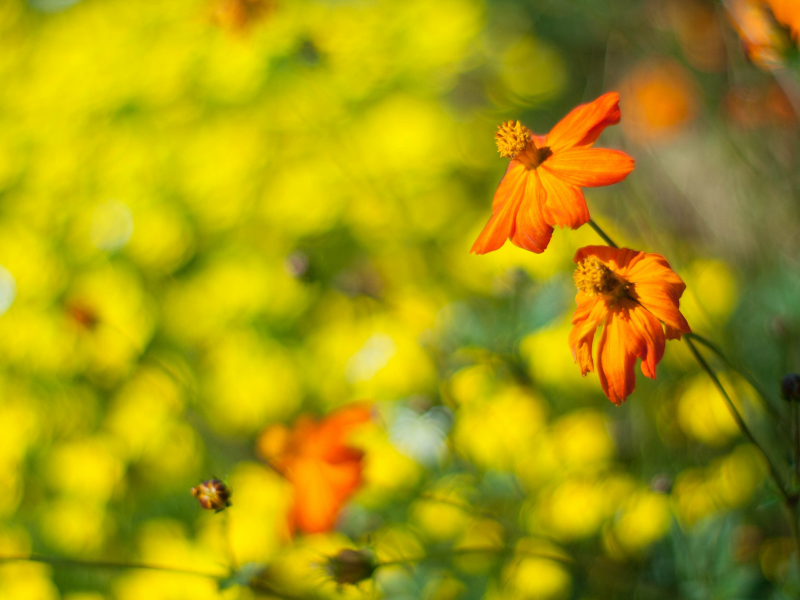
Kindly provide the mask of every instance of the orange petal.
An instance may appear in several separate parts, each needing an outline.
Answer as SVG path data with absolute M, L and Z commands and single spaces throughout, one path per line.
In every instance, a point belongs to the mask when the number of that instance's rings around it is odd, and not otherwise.
M 566 226 L 575 229 L 589 221 L 590 215 L 582 191 L 578 188 L 564 182 L 544 169 L 537 169 L 547 197 L 544 212 L 545 218 L 550 225 Z
M 361 465 L 357 462 L 350 462 L 334 465 L 311 459 L 297 460 L 292 469 L 290 480 L 294 484 L 295 498 L 293 512 L 293 521 L 300 530 L 306 533 L 318 533 L 333 529 L 339 512 L 346 501 L 358 487 L 361 481 Z
M 492 216 L 471 248 L 471 253 L 484 254 L 500 248 L 514 233 L 516 225 L 516 215 L 526 190 L 529 171 L 523 164 L 518 161 L 512 160 L 493 198 Z
M 511 240 L 515 245 L 536 253 L 542 253 L 547 247 L 552 236 L 553 228 L 545 220 L 543 213 L 546 195 L 536 171 L 531 171 L 528 177 L 526 189 L 516 220 L 516 227 Z
M 583 187 L 594 187 L 610 185 L 623 180 L 634 169 L 634 160 L 625 153 L 614 150 L 580 147 L 567 149 L 553 154 L 542 163 L 541 167 L 568 184 Z
M 589 257 L 595 257 L 617 273 L 621 275 L 626 276 L 629 266 L 639 260 L 646 254 L 644 252 L 632 250 L 624 248 L 614 248 L 609 246 L 599 245 L 591 245 L 579 249 L 572 260 L 577 264 Z
M 616 92 L 609 92 L 590 103 L 578 106 L 559 122 L 546 136 L 546 144 L 554 154 L 558 151 L 577 146 L 588 146 L 594 143 L 602 132 L 607 126 L 616 124 L 620 121 L 619 96 Z
M 601 298 L 588 296 L 582 292 L 578 292 L 578 308 L 572 320 L 574 326 L 569 335 L 568 342 L 574 359 L 581 369 L 581 374 L 585 376 L 588 372 L 592 372 L 594 368 L 592 357 L 592 346 L 596 329 L 600 322 L 607 314 L 607 305 Z
M 619 307 L 614 308 L 609 313 L 598 343 L 597 366 L 598 376 L 603 390 L 609 400 L 618 405 L 625 401 L 635 388 L 635 375 L 634 368 L 637 355 L 641 353 L 643 342 L 632 329 L 627 312 Z
M 630 323 L 644 342 L 641 353 L 637 356 L 642 359 L 641 368 L 644 375 L 652 379 L 656 379 L 656 367 L 663 357 L 665 346 L 665 338 L 661 323 L 654 315 L 645 309 L 631 302 L 624 302 L 630 305 L 628 312 Z
M 679 300 L 686 286 L 679 276 L 670 268 L 669 264 L 663 256 L 656 254 L 645 254 L 634 261 L 631 261 L 623 275 L 629 281 L 634 284 L 633 293 L 639 302 L 660 320 L 670 327 L 667 331 L 668 339 L 679 339 L 681 333 L 689 333 L 691 329 L 679 309 Z

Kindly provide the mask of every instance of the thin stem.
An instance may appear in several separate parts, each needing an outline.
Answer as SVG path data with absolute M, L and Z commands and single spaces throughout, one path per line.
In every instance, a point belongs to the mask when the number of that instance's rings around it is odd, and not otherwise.
M 606 244 L 614 248 L 620 248 L 599 226 L 591 219 L 587 222 L 593 230 L 604 240 Z
M 785 500 L 789 502 L 789 496 L 784 486 L 783 481 L 768 455 L 756 439 L 750 430 L 716 374 L 705 359 L 699 352 L 693 343 L 691 337 L 685 337 L 686 342 L 695 358 L 708 375 L 723 397 L 731 413 L 739 428 L 752 444 L 757 447 L 767 461 L 771 475 L 775 483 Z
M 58 557 L 51 557 L 33 554 L 27 555 L 0 555 L 0 563 L 16 561 L 34 562 L 48 564 L 54 566 L 62 566 L 107 569 L 130 569 L 153 570 L 215 579 L 225 578 L 225 574 L 215 574 L 199 571 L 141 563 L 131 563 L 111 561 L 84 560 Z
M 563 564 L 570 565 L 575 564 L 571 558 L 556 554 L 551 553 L 519 550 L 505 547 L 498 547 L 472 548 L 453 549 L 445 553 L 429 554 L 425 556 L 381 562 L 376 565 L 376 568 L 398 565 L 404 565 L 421 562 L 428 558 L 444 558 L 454 556 L 473 554 L 495 553 L 500 554 L 508 552 L 526 556 L 549 559 Z
M 769 401 L 770 395 L 752 375 L 744 369 L 732 363 L 732 362 L 715 343 L 702 336 L 695 333 L 683 334 L 693 339 L 701 344 L 710 350 L 715 354 L 732 370 L 742 375 L 745 379 L 758 393 L 762 398 L 767 409 L 774 418 L 779 418 L 780 416 L 775 408 Z

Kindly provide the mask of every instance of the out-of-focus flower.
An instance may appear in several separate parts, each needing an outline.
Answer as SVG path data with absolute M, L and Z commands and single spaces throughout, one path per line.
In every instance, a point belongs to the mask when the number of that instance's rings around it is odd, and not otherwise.
M 212 20 L 221 27 L 237 33 L 243 33 L 258 21 L 266 17 L 274 8 L 274 2 L 270 0 L 217 0 L 212 7 Z
M 724 99 L 724 106 L 730 120 L 735 124 L 741 127 L 751 129 L 770 125 L 789 126 L 796 124 L 796 116 L 790 101 L 779 84 L 774 83 L 767 88 L 737 86 L 730 89 Z
M 350 549 L 343 549 L 333 556 L 329 557 L 324 565 L 324 569 L 333 580 L 339 585 L 352 584 L 356 584 L 367 579 L 371 578 L 377 566 L 373 554 L 369 551 L 365 549 L 358 550 Z
M 666 139 L 674 134 L 697 114 L 697 86 L 689 73 L 675 61 L 652 61 L 648 60 L 639 64 L 630 74 L 621 87 L 620 95 L 626 103 L 627 117 L 623 125 L 624 132 L 631 138 L 638 141 L 652 141 Z
M 663 356 L 665 339 L 680 339 L 681 334 L 690 332 L 689 326 L 679 309 L 679 299 L 685 289 L 685 285 L 662 256 L 628 249 L 620 249 L 603 246 L 588 246 L 579 250 L 573 259 L 578 266 L 574 276 L 578 293 L 576 297 L 577 308 L 572 320 L 574 326 L 569 337 L 569 345 L 583 375 L 594 370 L 592 355 L 592 345 L 597 326 L 604 324 L 597 349 L 597 371 L 603 391 L 612 402 L 620 405 L 635 388 L 634 366 L 637 357 L 642 359 L 641 368 L 645 376 L 655 379 L 657 365 Z
M 70 302 L 66 305 L 66 312 L 73 321 L 82 328 L 89 331 L 94 330 L 100 321 L 100 318 L 96 311 L 87 305 L 76 301 Z
M 767 6 L 766 0 L 733 0 L 726 4 L 730 21 L 739 35 L 745 53 L 752 62 L 762 69 L 769 70 L 777 66 L 781 63 L 783 51 L 788 47 L 788 41 L 783 31 L 778 27 Z M 785 16 L 790 15 L 788 10 Z
M 726 63 L 726 48 L 718 11 L 705 3 L 697 0 L 672 0 L 667 7 L 667 17 L 671 26 L 675 33 L 684 55 L 689 63 L 696 69 L 708 72 L 717 72 L 725 69 Z
M 296 528 L 305 533 L 317 533 L 331 530 L 343 505 L 361 485 L 363 452 L 348 445 L 348 438 L 355 429 L 370 420 L 369 406 L 358 404 L 340 409 L 317 422 L 307 415 L 300 416 L 291 430 L 282 425 L 274 425 L 267 428 L 260 434 L 256 444 L 258 454 L 284 476 L 294 486 L 294 504 L 290 517 L 290 528 Z
M 230 499 L 231 491 L 224 482 L 218 479 L 214 479 L 205 481 L 191 489 L 191 493 L 199 502 L 202 507 L 207 510 L 215 510 L 215 512 L 220 512 L 231 505 Z
M 764 0 L 764 2 L 771 10 L 776 21 L 789 28 L 793 39 L 800 41 L 800 3 L 796 0 Z
M 547 248 L 555 225 L 577 228 L 589 221 L 589 213 L 581 187 L 593 187 L 609 185 L 623 180 L 634 168 L 634 160 L 620 151 L 590 148 L 604 129 L 620 121 L 619 94 L 610 92 L 590 103 L 576 107 L 545 136 L 536 136 L 518 121 L 510 121 L 499 126 L 495 137 L 500 155 L 511 159 L 507 170 L 494 196 L 491 217 L 470 251 L 480 255 L 499 249 L 509 238 L 515 245 L 540 254 Z

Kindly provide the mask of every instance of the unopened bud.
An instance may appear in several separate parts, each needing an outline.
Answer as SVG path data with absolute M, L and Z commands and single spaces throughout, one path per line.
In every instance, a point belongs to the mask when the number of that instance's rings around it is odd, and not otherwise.
M 787 401 L 791 401 L 800 402 L 800 375 L 792 372 L 784 377 L 781 384 L 781 396 Z
M 197 486 L 191 489 L 191 494 L 196 498 L 204 509 L 220 512 L 231 505 L 230 499 L 231 491 L 223 481 L 216 479 L 204 481 Z
M 329 576 L 340 585 L 349 584 L 355 584 L 361 581 L 371 578 L 377 566 L 371 552 L 365 549 L 359 550 L 347 549 L 342 549 L 335 556 L 329 557 L 324 567 Z

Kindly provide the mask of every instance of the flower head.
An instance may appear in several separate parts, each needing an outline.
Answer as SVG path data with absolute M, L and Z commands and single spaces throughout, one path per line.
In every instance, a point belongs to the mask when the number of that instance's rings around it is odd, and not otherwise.
M 317 533 L 333 529 L 338 514 L 344 504 L 361 485 L 363 452 L 350 446 L 347 439 L 357 427 L 369 421 L 370 413 L 368 406 L 359 404 L 341 408 L 317 422 L 307 415 L 300 416 L 291 430 L 282 425 L 272 425 L 261 433 L 256 443 L 258 454 L 268 462 L 292 484 L 294 489 L 294 503 L 290 517 L 290 526 L 306 533 Z
M 685 285 L 662 256 L 628 249 L 619 249 L 603 246 L 588 246 L 579 250 L 573 260 L 578 265 L 574 276 L 578 293 L 576 297 L 577 309 L 572 320 L 573 328 L 569 337 L 570 347 L 583 375 L 596 369 L 592 358 L 592 346 L 597 326 L 604 325 L 597 347 L 597 371 L 603 391 L 612 402 L 619 405 L 635 390 L 635 358 L 641 358 L 641 370 L 645 376 L 655 379 L 657 365 L 663 356 L 666 339 L 680 339 L 681 334 L 690 332 L 689 326 L 679 309 L 679 299 L 685 289 Z
M 371 578 L 376 568 L 375 558 L 371 552 L 366 550 L 343 549 L 333 556 L 329 557 L 323 567 L 330 577 L 340 585 L 349 584 L 356 584 L 364 580 Z
M 230 500 L 231 492 L 224 482 L 218 479 L 214 479 L 204 481 L 197 486 L 191 489 L 191 493 L 199 502 L 202 507 L 207 510 L 213 510 L 220 512 L 231 505 Z
M 576 228 L 589 221 L 589 214 L 581 187 L 605 186 L 622 181 L 634 167 L 634 160 L 622 152 L 591 147 L 606 127 L 620 121 L 619 94 L 607 93 L 593 102 L 575 108 L 545 136 L 535 136 L 517 120 L 501 124 L 495 136 L 499 153 L 511 159 L 507 170 L 494 196 L 491 218 L 472 247 L 472 253 L 483 254 L 500 248 L 508 238 L 516 245 L 536 253 L 544 252 L 549 242 L 554 226 Z

